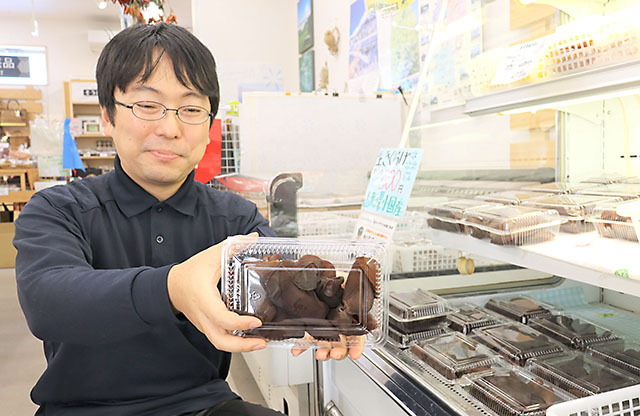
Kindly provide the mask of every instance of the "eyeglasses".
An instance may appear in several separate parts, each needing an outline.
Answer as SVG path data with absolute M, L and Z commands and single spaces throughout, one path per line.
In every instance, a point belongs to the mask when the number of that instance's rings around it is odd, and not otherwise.
M 176 109 L 168 108 L 160 103 L 152 101 L 139 101 L 129 105 L 114 100 L 116 104 L 132 110 L 133 115 L 140 119 L 148 121 L 154 121 L 159 120 L 165 117 L 168 111 L 174 111 L 180 121 L 187 124 L 194 125 L 198 125 L 207 121 L 210 117 L 214 117 L 214 114 L 209 112 L 206 108 L 193 105 L 182 106 Z

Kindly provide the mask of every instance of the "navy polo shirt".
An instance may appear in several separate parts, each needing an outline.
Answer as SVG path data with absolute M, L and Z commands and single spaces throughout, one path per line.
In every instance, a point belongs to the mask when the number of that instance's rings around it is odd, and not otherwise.
M 230 354 L 218 350 L 187 320 L 172 313 L 167 291 L 166 280 L 170 267 L 231 236 L 255 231 L 264 236 L 274 235 L 254 204 L 234 194 L 217 191 L 193 180 L 193 171 L 173 197 L 161 202 L 137 185 L 122 169 L 116 157 L 114 172 L 42 190 L 33 196 L 15 222 L 16 271 L 19 300 L 31 331 L 44 342 L 47 368 L 31 392 L 32 400 L 40 406 L 37 415 L 171 415 L 202 409 L 236 397 L 224 380 L 229 370 Z

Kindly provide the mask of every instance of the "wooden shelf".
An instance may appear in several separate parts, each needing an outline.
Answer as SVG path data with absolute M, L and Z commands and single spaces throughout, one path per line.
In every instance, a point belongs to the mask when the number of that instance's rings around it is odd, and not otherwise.
M 75 136 L 76 139 L 80 139 L 97 138 L 111 138 L 111 136 L 108 136 L 101 133 L 96 133 L 92 134 L 84 134 Z
M 113 160 L 115 157 L 115 155 L 111 155 L 113 156 L 81 156 L 81 159 L 84 160 Z
M 14 191 L 7 194 L 9 195 L 0 195 L 0 203 L 25 203 L 29 201 L 32 195 L 36 193 L 36 191 Z
M 75 105 L 82 105 L 95 106 L 99 106 L 99 102 L 73 102 L 70 104 Z

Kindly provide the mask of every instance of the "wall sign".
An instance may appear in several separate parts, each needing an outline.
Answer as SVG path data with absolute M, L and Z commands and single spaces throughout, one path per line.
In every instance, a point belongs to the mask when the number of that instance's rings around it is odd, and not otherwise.
M 45 47 L 29 46 L 4 46 L 0 45 L 0 85 L 47 85 L 48 81 L 46 58 L 46 51 Z
M 11 56 L 6 56 L 0 55 L 0 77 L 29 77 L 30 72 L 29 67 L 29 57 Z

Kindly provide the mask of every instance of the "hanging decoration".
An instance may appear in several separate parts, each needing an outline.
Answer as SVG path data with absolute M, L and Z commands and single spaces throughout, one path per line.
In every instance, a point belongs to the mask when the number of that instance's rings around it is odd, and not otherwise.
M 165 17 L 165 12 L 164 8 L 165 4 L 165 0 L 111 0 L 114 4 L 118 4 L 123 7 L 123 14 L 132 16 L 132 17 L 135 24 L 143 23 L 141 24 L 152 23 L 161 21 L 177 24 L 177 17 L 172 13 Z M 158 17 L 149 17 L 147 20 L 144 15 L 150 4 L 154 4 L 159 11 Z

